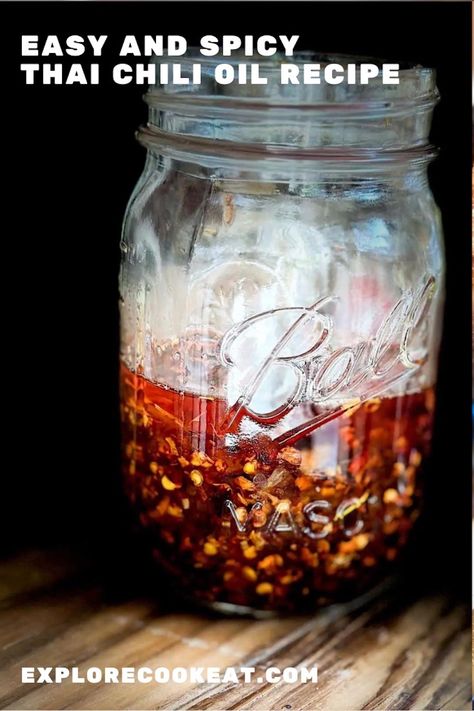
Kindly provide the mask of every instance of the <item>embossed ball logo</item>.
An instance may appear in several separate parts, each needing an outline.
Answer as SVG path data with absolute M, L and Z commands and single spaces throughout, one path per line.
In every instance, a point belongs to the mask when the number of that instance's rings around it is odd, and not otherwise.
M 337 297 L 331 296 L 322 297 L 308 307 L 294 306 L 274 309 L 257 314 L 233 326 L 221 339 L 220 360 L 225 366 L 236 371 L 238 381 L 244 383 L 237 400 L 227 411 L 220 428 L 230 429 L 244 414 L 261 423 L 280 421 L 303 399 L 316 405 L 326 405 L 322 411 L 295 429 L 284 432 L 274 439 L 281 445 L 291 443 L 357 404 L 380 395 L 396 384 L 413 375 L 427 360 L 429 355 L 428 324 L 431 303 L 436 290 L 436 282 L 434 276 L 428 276 L 417 290 L 409 289 L 403 294 L 383 320 L 373 337 L 350 346 L 334 347 L 335 331 L 331 310 L 340 307 Z M 260 362 L 254 363 L 250 343 L 258 337 L 258 331 L 264 324 L 273 330 L 274 338 Z M 286 382 L 280 394 L 281 401 L 270 410 L 257 409 L 254 403 L 259 400 L 259 392 L 272 390 L 272 377 L 276 383 Z M 286 376 L 281 378 L 282 368 Z

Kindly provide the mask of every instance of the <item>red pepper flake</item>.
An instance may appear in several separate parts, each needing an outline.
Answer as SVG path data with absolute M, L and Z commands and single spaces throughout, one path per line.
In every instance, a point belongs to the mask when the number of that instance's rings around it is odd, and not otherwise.
M 255 491 L 256 488 L 254 484 L 243 476 L 240 476 L 235 478 L 235 483 L 238 487 L 244 491 Z
M 184 584 L 206 603 L 218 601 L 262 609 L 281 609 L 288 612 L 335 601 L 342 592 L 355 595 L 377 578 L 381 562 L 396 560 L 419 513 L 419 478 L 429 443 L 431 390 L 404 398 L 384 397 L 361 404 L 355 400 L 333 424 L 337 436 L 315 448 L 308 437 L 296 446 L 281 447 L 271 436 L 273 423 L 266 424 L 258 435 L 243 437 L 240 431 L 247 415 L 245 411 L 230 426 L 226 401 L 162 387 L 122 367 L 123 474 L 126 493 L 151 541 L 155 559 L 172 573 L 177 585 Z M 171 348 L 170 359 L 179 347 L 179 339 Z
M 284 461 L 293 466 L 298 466 L 301 464 L 302 456 L 300 451 L 293 447 L 284 447 L 278 455 L 278 459 L 284 460 Z
M 295 479 L 295 484 L 300 491 L 306 491 L 310 489 L 314 486 L 314 482 L 312 478 L 306 475 L 302 475 Z
M 284 561 L 281 555 L 277 554 L 272 554 L 267 556 L 262 560 L 258 564 L 258 568 L 266 572 L 270 573 L 274 573 L 277 569 L 283 565 Z

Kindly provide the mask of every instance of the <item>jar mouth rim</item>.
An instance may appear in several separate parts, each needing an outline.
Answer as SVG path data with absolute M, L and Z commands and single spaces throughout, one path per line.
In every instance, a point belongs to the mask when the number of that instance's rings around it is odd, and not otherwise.
M 307 64 L 318 63 L 322 68 L 334 62 L 346 67 L 354 64 L 354 77 L 360 76 L 360 64 L 373 63 L 380 69 L 387 60 L 375 57 L 336 53 L 316 53 L 311 50 L 300 50 L 289 56 L 279 53 L 269 57 L 246 56 L 242 53 L 226 57 L 220 54 L 213 57 L 202 56 L 198 47 L 191 47 L 184 56 L 155 58 L 154 62 L 158 69 L 162 64 L 179 65 L 185 75 L 191 75 L 193 63 L 200 63 L 202 76 L 200 84 L 157 83 L 150 85 L 144 99 L 151 106 L 171 108 L 178 102 L 181 109 L 192 108 L 217 108 L 287 111 L 297 108 L 306 112 L 312 110 L 327 114 L 330 110 L 359 113 L 365 110 L 385 110 L 396 107 L 414 110 L 420 107 L 432 108 L 440 98 L 436 85 L 436 69 L 406 62 L 399 62 L 399 84 L 384 84 L 380 75 L 367 84 L 362 84 L 357 80 L 353 83 L 327 84 L 323 81 L 317 83 L 282 84 L 279 80 L 282 63 L 295 64 L 301 71 Z M 237 83 L 217 84 L 214 77 L 215 66 L 224 63 L 236 68 L 241 62 L 258 64 L 268 84 Z
M 393 116 L 411 113 L 415 110 L 428 110 L 434 107 L 440 99 L 438 91 L 421 93 L 415 98 L 396 98 L 348 102 L 316 101 L 299 102 L 267 100 L 262 97 L 198 95 L 175 93 L 168 93 L 149 92 L 143 96 L 149 107 L 165 110 L 173 110 L 178 108 L 183 111 L 192 110 L 207 110 L 213 114 L 217 114 L 220 109 L 247 111 L 271 111 L 276 114 L 280 113 L 285 114 L 297 110 L 302 112 L 309 118 L 312 113 L 318 116 L 324 115 L 324 119 L 344 115 L 355 114 L 360 118 L 379 113 L 384 116 Z
M 208 56 L 201 54 L 199 46 L 192 46 L 187 49 L 185 54 L 181 56 L 170 56 L 165 53 L 161 56 L 154 59 L 157 64 L 162 62 L 183 64 L 193 62 L 199 62 L 204 68 L 208 66 L 213 67 L 219 64 L 224 63 L 236 66 L 242 62 L 254 62 L 267 69 L 277 72 L 281 64 L 286 62 L 301 65 L 308 63 L 318 63 L 324 66 L 333 63 L 338 63 L 343 65 L 352 64 L 372 63 L 381 68 L 384 63 L 394 63 L 396 61 L 374 56 L 336 52 L 316 52 L 312 50 L 297 50 L 291 55 L 287 55 L 277 52 L 270 57 L 246 55 L 242 52 L 236 52 L 229 56 L 218 54 L 214 56 Z M 414 76 L 423 75 L 428 76 L 434 74 L 436 70 L 432 67 L 427 67 L 415 62 L 405 61 L 398 61 L 400 74 L 404 77 L 410 75 Z
M 172 57 L 156 58 L 155 84 L 151 85 L 144 98 L 149 107 L 149 126 L 157 137 L 163 131 L 175 136 L 185 135 L 196 146 L 201 138 L 206 148 L 205 139 L 211 139 L 224 149 L 226 139 L 238 151 L 242 145 L 266 145 L 262 153 L 274 152 L 278 146 L 279 155 L 299 150 L 304 155 L 325 155 L 324 147 L 343 148 L 347 157 L 347 149 L 368 148 L 379 150 L 392 149 L 403 151 L 427 144 L 432 111 L 439 99 L 435 70 L 417 65 L 407 65 L 401 69 L 398 84 L 385 84 L 381 73 L 364 83 L 348 73 L 347 80 L 335 84 L 321 80 L 321 75 L 316 76 L 317 81 L 305 83 L 307 59 L 318 57 L 328 62 L 338 59 L 350 68 L 352 59 L 362 67 L 366 58 L 352 55 L 316 55 L 311 52 L 299 52 L 293 57 L 268 58 L 266 63 L 258 61 L 258 69 L 266 67 L 258 78 L 268 80 L 255 83 L 249 81 L 249 56 L 229 82 L 217 83 L 214 69 L 218 62 L 238 63 L 243 57 Z M 302 80 L 286 83 L 281 78 L 281 65 L 288 60 L 295 60 L 304 69 Z M 198 59 L 200 67 L 197 78 L 194 71 Z M 380 68 L 382 60 L 372 59 Z M 182 81 L 175 82 L 175 71 Z M 252 149 L 247 152 L 253 156 L 258 152 Z

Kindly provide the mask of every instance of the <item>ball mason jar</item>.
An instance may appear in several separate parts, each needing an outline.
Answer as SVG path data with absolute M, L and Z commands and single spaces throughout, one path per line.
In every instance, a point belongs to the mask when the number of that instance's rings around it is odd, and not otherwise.
M 267 85 L 215 85 L 211 70 L 215 59 L 204 62 L 201 86 L 152 86 L 146 95 L 150 117 L 137 136 L 147 150 L 146 166 L 127 208 L 121 245 L 121 397 L 124 487 L 158 564 L 168 572 L 178 592 L 217 609 L 234 611 L 299 610 L 353 597 L 382 579 L 402 551 L 421 508 L 423 471 L 431 439 L 444 276 L 441 220 L 428 183 L 427 167 L 435 151 L 427 144 L 432 112 L 438 97 L 433 70 L 418 67 L 401 70 L 399 85 L 279 85 L 277 62 L 262 62 Z

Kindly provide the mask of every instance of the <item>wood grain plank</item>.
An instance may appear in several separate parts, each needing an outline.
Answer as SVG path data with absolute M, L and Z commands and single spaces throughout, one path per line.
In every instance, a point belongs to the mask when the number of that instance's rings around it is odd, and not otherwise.
M 71 557 L 51 554 L 51 570 L 47 572 L 48 553 L 19 555 L 17 570 L 13 559 L 0 566 L 4 604 L 0 609 L 0 709 L 154 709 L 219 710 L 226 709 L 307 711 L 421 709 L 469 709 L 470 637 L 466 607 L 439 594 L 417 598 L 396 588 L 373 599 L 360 600 L 356 606 L 333 606 L 314 615 L 260 620 L 215 618 L 203 613 L 169 610 L 158 601 L 147 598 L 110 602 L 93 574 L 84 575 L 84 565 Z M 180 684 L 75 685 L 68 681 L 60 685 L 21 685 L 20 675 L 21 666 L 78 666 L 82 670 L 91 666 L 209 667 L 252 666 L 263 674 L 267 666 L 308 666 L 319 665 L 318 684 L 270 684 L 266 683 L 206 685 Z
M 443 700 L 442 706 L 437 707 L 447 711 L 455 711 L 467 709 L 472 709 L 471 697 L 472 693 L 471 685 L 469 684 L 463 684 L 462 688 L 455 693 L 452 697 L 446 700 Z

